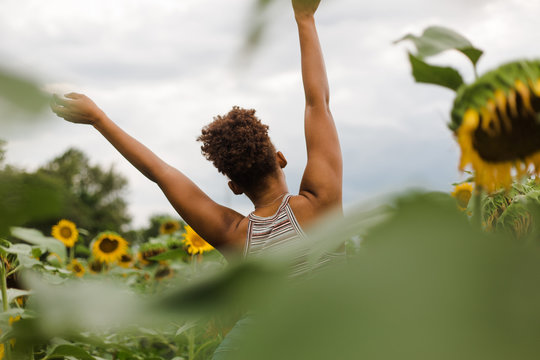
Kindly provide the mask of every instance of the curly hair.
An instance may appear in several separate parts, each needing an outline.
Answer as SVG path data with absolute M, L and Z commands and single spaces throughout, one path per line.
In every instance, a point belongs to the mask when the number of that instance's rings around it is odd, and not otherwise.
M 235 105 L 230 112 L 223 116 L 217 115 L 213 121 L 202 129 L 202 133 L 196 140 L 202 142 L 201 150 L 206 159 L 211 161 L 220 173 L 224 174 L 231 180 L 248 191 L 258 190 L 262 184 L 265 177 L 277 170 L 277 164 L 275 154 L 276 150 L 268 135 L 268 126 L 263 124 L 255 115 L 255 110 L 241 108 Z

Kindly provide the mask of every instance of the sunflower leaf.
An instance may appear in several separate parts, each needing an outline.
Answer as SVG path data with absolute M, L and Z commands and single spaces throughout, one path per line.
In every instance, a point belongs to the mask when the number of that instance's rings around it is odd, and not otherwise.
M 24 290 L 12 288 L 8 288 L 10 289 L 7 289 L 8 303 L 10 303 L 14 300 L 19 297 L 28 295 L 32 294 L 32 292 L 28 290 Z
M 58 254 L 61 258 L 65 260 L 66 256 L 66 249 L 64 245 L 59 241 L 51 237 L 47 237 L 43 235 L 40 231 L 33 229 L 18 227 L 12 227 L 11 232 L 12 236 L 29 243 L 40 247 L 44 249 L 49 252 Z
M 439 85 L 456 91 L 464 82 L 458 71 L 450 67 L 442 67 L 430 65 L 424 62 L 424 61 L 410 53 L 409 54 L 409 59 L 411 64 L 413 77 L 414 77 L 416 82 Z
M 51 353 L 45 358 L 46 360 L 51 359 L 62 359 L 65 357 L 70 356 L 82 360 L 95 360 L 95 358 L 79 347 L 72 345 L 67 344 L 63 344 L 55 347 Z
M 393 43 L 397 43 L 405 40 L 409 40 L 413 42 L 417 50 L 416 56 L 420 58 L 424 58 L 436 55 L 444 51 L 453 49 L 462 52 L 472 63 L 474 67 L 483 53 L 483 51 L 474 47 L 470 41 L 458 33 L 448 28 L 437 26 L 433 26 L 425 29 L 422 35 L 418 37 L 412 34 L 408 34 Z

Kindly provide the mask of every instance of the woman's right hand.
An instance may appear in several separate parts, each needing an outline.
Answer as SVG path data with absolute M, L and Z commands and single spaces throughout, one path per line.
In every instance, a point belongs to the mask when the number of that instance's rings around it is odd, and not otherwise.
M 104 117 L 104 112 L 89 98 L 82 94 L 74 93 L 64 94 L 65 98 L 62 98 L 55 94 L 54 95 L 50 105 L 53 112 L 58 116 L 63 118 L 69 122 L 94 125 Z

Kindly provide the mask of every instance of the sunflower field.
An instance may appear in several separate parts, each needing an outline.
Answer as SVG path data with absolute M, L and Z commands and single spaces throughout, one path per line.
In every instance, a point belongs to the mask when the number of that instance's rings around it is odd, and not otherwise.
M 461 35 L 447 28 L 430 27 L 420 36 L 409 34 L 398 41 L 411 41 L 417 51 L 409 54 L 413 76 L 417 82 L 441 85 L 456 92 L 448 130 L 460 146 L 459 168 L 471 176 L 446 192 L 409 191 L 393 197 L 384 204 L 368 208 L 359 205 L 344 216 L 330 214 L 310 229 L 308 240 L 299 240 L 295 247 L 304 254 L 311 271 L 293 280 L 286 275 L 297 251 L 277 252 L 260 259 L 227 259 L 178 218 L 163 218 L 153 233 L 148 231 L 140 242 L 129 241 L 123 233 L 103 229 L 95 236 L 68 218 L 60 219 L 46 232 L 24 226 L 32 220 L 53 216 L 59 211 L 58 185 L 45 179 L 21 178 L 4 171 L 0 177 L 0 279 L 2 310 L 0 317 L 0 359 L 164 360 L 210 359 L 235 324 L 244 324 L 245 332 L 235 340 L 230 359 L 510 359 L 538 359 L 540 352 L 540 190 L 539 175 L 540 71 L 539 60 L 516 60 L 481 75 L 476 73 L 476 64 L 483 53 Z M 456 69 L 428 64 L 427 58 L 448 50 L 457 50 L 471 61 L 476 75 L 474 82 L 466 84 Z M 27 112 L 45 105 L 47 99 L 32 83 L 13 77 L 8 80 L 29 97 L 31 104 L 16 104 Z M 342 254 L 319 266 L 321 258 L 338 250 Z

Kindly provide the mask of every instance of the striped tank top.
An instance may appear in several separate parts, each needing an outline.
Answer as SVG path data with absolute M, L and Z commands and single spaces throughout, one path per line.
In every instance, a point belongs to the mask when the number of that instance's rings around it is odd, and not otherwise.
M 289 245 L 300 239 L 302 240 L 306 239 L 306 235 L 300 226 L 290 206 L 289 201 L 292 195 L 287 193 L 284 197 L 278 209 L 274 215 L 266 217 L 257 216 L 253 212 L 248 215 L 249 222 L 248 227 L 246 242 L 243 253 L 244 257 L 257 257 L 263 254 L 269 254 L 282 251 Z M 305 273 L 308 269 L 304 258 L 306 254 L 299 254 L 295 258 L 290 271 L 290 276 L 296 276 Z

